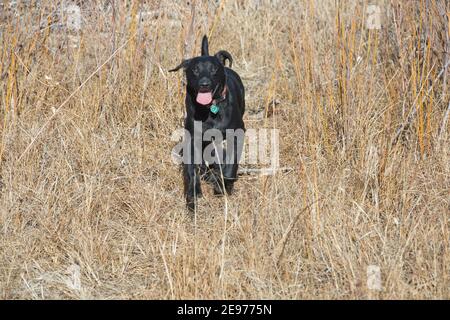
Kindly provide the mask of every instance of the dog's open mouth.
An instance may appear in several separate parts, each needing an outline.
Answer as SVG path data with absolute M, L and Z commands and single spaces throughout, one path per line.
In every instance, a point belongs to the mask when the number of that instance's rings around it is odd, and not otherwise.
M 203 91 L 205 92 L 199 91 L 197 95 L 196 102 L 202 105 L 207 105 L 211 104 L 213 99 L 212 92 L 210 91 Z

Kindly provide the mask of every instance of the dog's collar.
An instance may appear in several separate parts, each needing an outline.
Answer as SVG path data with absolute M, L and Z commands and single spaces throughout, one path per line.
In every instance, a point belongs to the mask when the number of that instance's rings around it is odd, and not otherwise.
M 220 98 L 216 99 L 213 100 L 211 106 L 210 105 L 210 110 L 213 114 L 217 114 L 219 112 L 219 108 L 218 104 L 226 99 L 227 87 L 226 85 L 225 85 Z

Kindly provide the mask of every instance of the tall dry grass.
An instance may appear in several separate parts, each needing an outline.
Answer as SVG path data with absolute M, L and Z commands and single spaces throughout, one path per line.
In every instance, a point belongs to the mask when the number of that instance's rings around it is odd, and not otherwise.
M 181 1 L 79 1 L 83 18 L 81 31 L 67 30 L 63 1 L 1 1 L 0 16 L 0 297 L 4 299 L 97 298 L 265 298 L 282 299 L 339 298 L 362 299 L 449 299 L 449 267 L 450 171 L 448 67 L 449 55 L 449 3 L 443 0 L 315 1 L 197 1 L 193 38 L 197 55 L 202 34 L 209 34 L 211 50 L 226 49 L 234 55 L 234 68 L 242 76 L 247 92 L 246 128 L 280 128 L 280 166 L 293 168 L 270 176 L 242 175 L 231 198 L 215 198 L 207 187 L 194 220 L 185 212 L 180 169 L 171 162 L 172 132 L 183 125 L 183 77 L 166 72 L 193 49 L 186 45 L 191 13 L 189 5 Z M 367 29 L 367 6 L 376 2 L 382 10 L 382 29 Z M 372 264 L 381 268 L 382 291 L 372 290 L 367 286 L 367 269 Z

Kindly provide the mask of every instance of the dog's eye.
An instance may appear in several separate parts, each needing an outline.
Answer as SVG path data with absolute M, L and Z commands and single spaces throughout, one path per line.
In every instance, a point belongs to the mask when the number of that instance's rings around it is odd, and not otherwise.
M 195 76 L 198 76 L 200 73 L 199 68 L 194 68 L 192 71 Z
M 212 67 L 211 72 L 213 74 L 214 74 L 218 71 L 218 67 Z

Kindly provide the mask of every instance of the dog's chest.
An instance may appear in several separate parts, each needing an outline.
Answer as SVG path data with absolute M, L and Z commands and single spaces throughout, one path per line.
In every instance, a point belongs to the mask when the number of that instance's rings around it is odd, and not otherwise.
M 222 131 L 224 131 L 229 128 L 229 124 L 226 118 L 225 118 L 220 113 L 213 115 L 209 115 L 207 119 L 203 122 L 203 129 L 204 131 L 210 129 L 216 129 Z
M 231 117 L 226 107 L 222 105 L 223 106 L 219 106 L 219 111 L 215 114 L 211 112 L 196 112 L 194 116 L 194 121 L 201 122 L 202 131 L 210 129 L 217 129 L 221 131 L 225 131 L 226 129 L 230 129 L 233 127 L 232 124 Z

